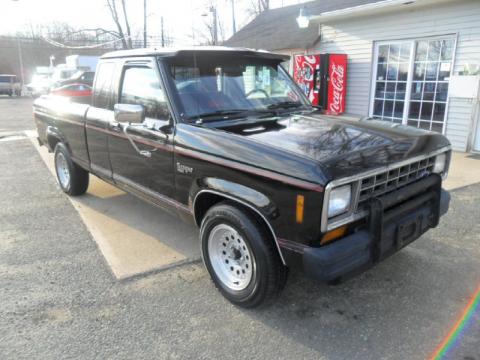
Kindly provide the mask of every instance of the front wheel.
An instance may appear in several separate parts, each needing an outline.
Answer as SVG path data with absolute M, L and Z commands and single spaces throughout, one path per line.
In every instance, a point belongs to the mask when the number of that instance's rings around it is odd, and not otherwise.
M 228 203 L 222 203 L 211 208 L 206 214 L 201 227 L 202 254 L 205 265 L 214 283 L 224 297 L 233 303 L 242 307 L 251 308 L 266 304 L 275 299 L 283 288 L 286 281 L 287 269 L 281 262 L 278 252 L 263 224 L 259 223 L 249 212 Z
M 88 188 L 89 180 L 89 174 L 87 171 L 80 167 L 71 160 L 67 147 L 62 143 L 58 143 L 55 148 L 54 156 L 55 162 L 55 168 L 58 182 L 62 190 L 69 195 L 76 196 L 84 194 Z

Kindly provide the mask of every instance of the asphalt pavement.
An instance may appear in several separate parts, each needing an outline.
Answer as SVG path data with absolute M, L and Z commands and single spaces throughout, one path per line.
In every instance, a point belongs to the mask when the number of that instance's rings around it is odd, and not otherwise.
M 423 359 L 428 357 L 446 336 L 480 283 L 480 182 L 453 190 L 451 208 L 438 227 L 375 268 L 343 284 L 335 286 L 318 285 L 305 279 L 301 273 L 291 273 L 286 287 L 279 300 L 269 308 L 261 310 L 243 310 L 231 305 L 216 291 L 201 263 L 185 264 L 156 273 L 121 281 L 114 277 L 78 213 L 58 186 L 29 139 L 20 137 L 0 144 L 0 359 L 57 359 L 70 358 L 93 359 Z M 34 129 L 30 100 L 0 98 L 0 134 Z M 460 335 L 458 341 L 447 356 L 453 359 L 480 359 L 480 317 L 476 314 L 470 327 Z

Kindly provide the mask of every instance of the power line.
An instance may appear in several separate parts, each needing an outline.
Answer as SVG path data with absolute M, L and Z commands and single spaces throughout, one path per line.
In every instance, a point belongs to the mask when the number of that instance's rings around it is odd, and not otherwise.
M 123 40 L 127 38 L 129 38 L 129 36 L 125 36 L 125 37 L 113 40 L 108 42 L 97 44 L 92 45 L 76 46 L 72 46 L 66 45 L 45 37 L 42 37 L 42 40 L 52 45 L 60 48 L 71 49 L 91 49 L 98 48 L 113 44 Z

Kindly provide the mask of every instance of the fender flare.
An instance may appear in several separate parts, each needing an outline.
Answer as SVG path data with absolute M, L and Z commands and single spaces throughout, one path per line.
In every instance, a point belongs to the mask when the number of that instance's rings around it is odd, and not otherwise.
M 192 204 L 192 212 L 196 223 L 196 203 L 201 194 L 209 193 L 215 195 L 225 198 L 238 203 L 248 208 L 258 215 L 263 220 L 272 236 L 274 242 L 283 265 L 287 265 L 280 246 L 275 232 L 272 226 L 266 216 L 253 204 L 247 200 L 237 197 L 239 196 L 232 195 L 218 189 L 208 188 L 202 188 L 197 191 L 193 199 Z M 244 188 L 249 189 L 263 196 L 268 199 L 266 196 L 262 194 L 257 191 L 236 183 L 228 182 L 229 183 L 236 186 L 241 186 Z M 197 223 L 197 227 L 202 225 Z
M 47 144 L 48 148 L 52 151 L 54 151 L 54 148 L 51 148 L 50 143 L 50 139 L 57 139 L 59 143 L 60 142 L 64 143 L 69 151 L 70 153 L 70 149 L 67 142 L 63 136 L 61 134 L 56 127 L 51 126 L 47 126 L 46 131 L 46 136 Z

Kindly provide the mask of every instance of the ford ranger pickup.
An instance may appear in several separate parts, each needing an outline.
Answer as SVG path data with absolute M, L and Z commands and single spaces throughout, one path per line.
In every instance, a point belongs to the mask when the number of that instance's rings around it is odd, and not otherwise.
M 440 218 L 449 208 L 449 194 L 442 189 L 442 181 L 447 175 L 451 154 L 449 141 L 440 134 L 376 119 L 352 119 L 326 115 L 319 109 L 312 106 L 281 65 L 287 58 L 282 55 L 248 49 L 217 47 L 129 50 L 104 54 L 98 65 L 90 104 L 80 104 L 53 96 L 44 96 L 34 102 L 34 114 L 39 142 L 53 152 L 59 186 L 67 195 L 78 196 L 86 192 L 91 174 L 197 225 L 204 264 L 217 288 L 230 302 L 246 308 L 271 302 L 283 288 L 290 268 L 301 268 L 306 275 L 323 282 L 336 283 L 368 269 L 417 239 L 428 230 L 437 226 Z

